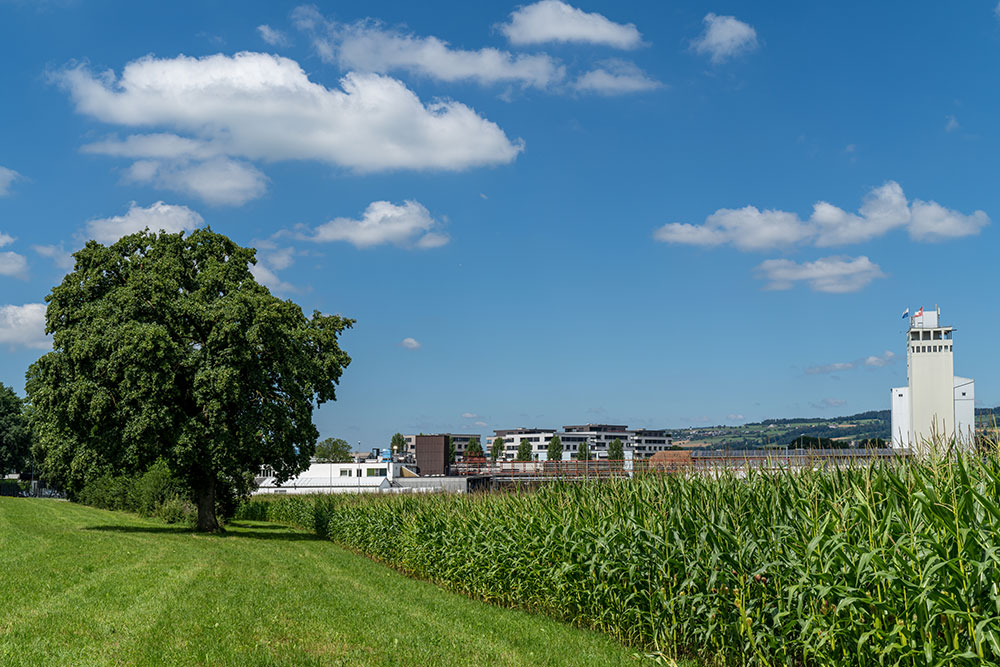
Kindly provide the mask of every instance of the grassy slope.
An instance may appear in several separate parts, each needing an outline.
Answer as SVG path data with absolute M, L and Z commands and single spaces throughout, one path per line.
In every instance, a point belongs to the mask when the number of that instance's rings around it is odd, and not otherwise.
M 636 664 L 631 651 L 596 633 L 584 631 L 538 616 L 489 606 L 406 577 L 311 535 L 271 524 L 245 522 L 231 528 L 225 537 L 196 535 L 157 522 L 58 501 L 0 498 L 0 578 L 4 594 L 0 604 L 0 664 L 204 663 L 217 664 L 382 664 L 443 665 L 464 664 L 599 665 Z

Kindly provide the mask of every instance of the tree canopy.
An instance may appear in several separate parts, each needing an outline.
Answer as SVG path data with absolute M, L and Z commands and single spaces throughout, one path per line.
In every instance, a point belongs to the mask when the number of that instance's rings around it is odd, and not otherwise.
M 390 443 L 390 447 L 393 452 L 400 454 L 406 452 L 406 440 L 404 435 L 397 432 L 392 437 Z
M 352 458 L 350 445 L 346 440 L 338 438 L 329 437 L 316 444 L 313 457 L 319 462 L 330 463 L 342 463 L 351 462 Z
M 498 437 L 494 438 L 490 451 L 491 460 L 495 462 L 503 455 L 505 442 L 503 437 Z
M 581 442 L 576 456 L 578 460 L 588 460 L 592 459 L 589 446 L 588 442 Z
M 530 461 L 532 458 L 532 447 L 530 441 L 523 437 L 520 441 L 516 457 L 516 461 Z
M 624 459 L 624 447 L 622 442 L 619 438 L 615 438 L 609 445 L 608 450 L 608 459 L 615 461 L 620 461 Z
M 472 437 L 466 448 L 465 457 L 467 459 L 481 459 L 484 457 L 484 453 L 479 437 Z
M 75 269 L 47 296 L 46 331 L 53 334 L 53 349 L 29 368 L 27 381 L 43 474 L 70 491 L 95 469 L 134 473 L 143 471 L 160 457 L 191 490 L 198 507 L 198 530 L 219 530 L 214 501 L 220 487 L 246 493 L 251 475 L 267 464 L 282 481 L 306 469 L 319 435 L 312 421 L 313 408 L 335 398 L 335 387 L 351 358 L 338 346 L 338 335 L 355 321 L 316 312 L 308 319 L 297 304 L 274 297 L 250 272 L 256 252 L 206 228 L 187 235 L 144 232 L 126 236 L 108 247 L 92 241 L 75 254 Z
M 561 439 L 558 435 L 554 435 L 549 441 L 547 451 L 547 459 L 550 461 L 562 461 L 563 446 L 561 440 Z
M 0 477 L 11 472 L 22 472 L 30 460 L 30 431 L 22 399 L 8 386 L 0 384 Z

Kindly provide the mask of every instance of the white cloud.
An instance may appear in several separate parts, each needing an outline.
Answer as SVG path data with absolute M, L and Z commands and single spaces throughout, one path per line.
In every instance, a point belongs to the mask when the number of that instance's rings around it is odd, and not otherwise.
M 0 232 L 0 248 L 11 243 L 17 239 L 5 233 Z
M 777 210 L 760 210 L 752 206 L 747 206 L 741 209 L 721 209 L 707 217 L 703 226 L 680 223 L 670 223 L 654 231 L 654 238 L 659 241 L 692 245 L 713 246 L 729 243 L 742 250 L 762 250 L 775 247 L 791 246 L 808 239 L 813 233 L 809 226 L 802 222 L 796 214 Z
M 810 366 L 805 369 L 805 374 L 810 375 L 825 374 L 841 372 L 855 369 L 864 366 L 880 368 L 894 363 L 896 355 L 892 352 L 887 350 L 880 355 L 872 355 L 855 361 L 847 362 L 841 362 Z
M 864 365 L 871 367 L 884 367 L 894 362 L 896 354 L 891 351 L 887 350 L 881 355 L 874 355 L 866 357 L 864 361 Z
M 193 193 L 215 203 L 237 203 L 263 192 L 263 176 L 245 161 L 311 160 L 364 172 L 404 169 L 460 170 L 479 166 L 511 163 L 524 147 L 520 140 L 511 141 L 500 128 L 461 103 L 444 99 L 426 105 L 399 80 L 376 74 L 349 73 L 340 80 L 341 89 L 330 89 L 311 81 L 296 61 L 271 54 L 243 52 L 230 56 L 220 54 L 198 58 L 183 56 L 163 59 L 147 56 L 126 64 L 119 78 L 111 71 L 97 75 L 80 66 L 61 71 L 54 77 L 68 90 L 78 112 L 112 125 L 153 129 L 156 134 L 132 136 L 122 141 L 105 141 L 87 146 L 85 150 L 140 159 L 128 172 L 128 178 Z M 222 185 L 200 181 L 222 177 Z
M 203 162 L 143 160 L 137 161 L 125 172 L 127 181 L 152 184 L 157 187 L 196 196 L 211 205 L 241 205 L 260 196 L 266 191 L 267 177 L 249 163 L 222 157 L 217 157 Z
M 41 303 L 32 303 L 23 305 L 6 305 L 0 306 L 0 344 L 6 344 L 12 346 L 22 346 L 39 349 L 44 349 L 50 346 L 50 339 L 45 336 L 45 321 L 46 305 Z
M 737 56 L 755 50 L 758 45 L 756 30 L 748 24 L 739 20 L 732 16 L 719 16 L 713 13 L 709 13 L 704 17 L 705 31 L 699 38 L 694 41 L 693 46 L 696 52 L 709 55 L 712 63 L 720 63 Z
M 950 133 L 960 128 L 960 124 L 959 123 L 954 115 L 947 115 L 946 120 L 945 131 Z
M 0 166 L 0 197 L 10 195 L 10 186 L 21 177 L 19 173 L 6 167 Z
M 0 276 L 5 276 L 22 278 L 26 278 L 28 266 L 26 258 L 18 253 L 9 252 L 0 252 Z
M 727 415 L 728 421 L 734 422 L 743 421 L 745 418 L 743 414 L 732 413 Z
M 487 423 L 484 421 L 479 420 L 481 421 L 475 421 L 474 424 L 475 426 L 486 427 Z
M 981 229 L 990 223 L 989 217 L 982 210 L 977 210 L 971 215 L 966 216 L 956 211 L 947 209 L 934 202 L 925 202 L 915 199 L 911 207 L 912 215 L 909 230 L 911 238 L 920 241 L 938 241 L 978 234 Z
M 418 202 L 408 200 L 399 206 L 387 201 L 375 201 L 368 205 L 361 219 L 337 218 L 316 227 L 310 235 L 303 235 L 304 239 L 319 242 L 348 241 L 360 249 L 388 243 L 402 247 L 425 249 L 442 246 L 451 239 L 439 230 L 442 224 L 432 217 L 427 209 Z
M 57 245 L 36 245 L 32 247 L 35 252 L 44 257 L 51 259 L 58 268 L 68 271 L 73 269 L 75 265 L 75 260 L 71 251 L 67 251 L 62 241 Z
M 135 202 L 130 203 L 128 211 L 123 215 L 91 220 L 86 223 L 86 233 L 90 238 L 107 245 L 112 244 L 124 236 L 148 229 L 155 233 L 162 231 L 173 233 L 192 230 L 204 223 L 201 215 L 185 206 L 165 204 L 161 200 L 148 207 L 141 207 Z
M 614 95 L 648 91 L 663 87 L 661 83 L 651 78 L 647 75 L 633 63 L 617 59 L 601 62 L 598 67 L 582 75 L 574 82 L 573 87 L 579 92 L 591 92 L 604 95 Z
M 551 42 L 572 42 L 604 45 L 622 49 L 634 49 L 642 44 L 641 34 L 632 23 L 625 24 L 615 23 L 599 13 L 588 13 L 558 0 L 543 0 L 521 7 L 511 13 L 509 22 L 499 26 L 501 31 L 512 44 L 521 45 Z
M 476 419 L 480 416 L 478 414 L 470 412 L 465 412 L 461 415 L 463 419 Z
M 830 293 L 846 293 L 860 290 L 874 280 L 885 276 L 879 266 L 864 256 L 854 258 L 839 256 L 833 256 L 799 264 L 789 259 L 776 259 L 766 260 L 756 268 L 760 276 L 769 282 L 764 289 L 777 290 L 785 290 L 790 289 L 800 282 L 805 282 L 812 290 Z
M 275 46 L 286 46 L 290 44 L 290 40 L 288 38 L 282 31 L 273 28 L 266 24 L 262 24 L 257 27 L 257 32 L 264 41 L 270 45 Z
M 801 220 L 797 214 L 778 210 L 760 210 L 752 206 L 736 209 L 720 209 L 706 218 L 704 224 L 668 223 L 654 231 L 654 238 L 663 242 L 688 245 L 715 246 L 730 244 L 743 251 L 755 251 L 776 248 L 787 248 L 802 243 L 810 243 L 818 247 L 826 247 L 864 242 L 883 235 L 896 228 L 907 228 L 912 239 L 919 241 L 935 241 L 977 234 L 991 219 L 981 210 L 967 216 L 934 203 L 915 200 L 908 202 L 900 185 L 892 180 L 883 185 L 872 189 L 865 197 L 857 213 L 850 213 L 825 201 L 816 202 L 809 220 Z
M 400 343 L 401 346 L 407 349 L 414 350 L 418 349 L 423 345 L 415 339 L 411 337 L 408 337 L 403 339 Z
M 556 59 L 544 54 L 526 55 L 486 48 L 473 51 L 451 48 L 448 43 L 432 36 L 422 37 L 383 27 L 379 22 L 369 20 L 348 24 L 340 24 L 317 17 L 313 23 L 314 28 L 322 20 L 323 33 L 314 33 L 314 45 L 323 60 L 336 63 L 345 70 L 384 73 L 401 70 L 450 82 L 467 80 L 486 85 L 502 82 L 512 82 L 543 89 L 562 81 L 565 76 L 565 69 Z

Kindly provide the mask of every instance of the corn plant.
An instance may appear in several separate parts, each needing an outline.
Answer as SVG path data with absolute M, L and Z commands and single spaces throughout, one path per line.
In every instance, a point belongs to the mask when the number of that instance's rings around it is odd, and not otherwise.
M 323 531 L 330 539 L 405 572 L 495 604 L 532 609 L 611 634 L 622 642 L 668 656 L 691 654 L 727 664 L 940 665 L 999 663 L 1000 651 L 1000 455 L 994 452 L 980 456 L 952 455 L 933 460 L 793 472 L 721 471 L 711 475 L 650 475 L 630 480 L 579 483 L 557 482 L 532 493 L 464 495 L 372 495 L 285 499 L 268 503 L 268 519 L 290 518 L 306 528 L 321 525 L 307 515 L 321 506 Z

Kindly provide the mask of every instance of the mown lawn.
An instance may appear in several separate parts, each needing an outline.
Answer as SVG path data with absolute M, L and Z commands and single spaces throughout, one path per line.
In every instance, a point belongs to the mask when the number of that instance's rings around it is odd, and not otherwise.
M 0 664 L 122 664 L 305 665 L 625 665 L 650 664 L 608 638 L 539 616 L 490 606 L 406 577 L 309 534 L 268 523 L 239 522 L 223 536 L 198 535 L 151 520 L 53 500 L 0 498 Z

